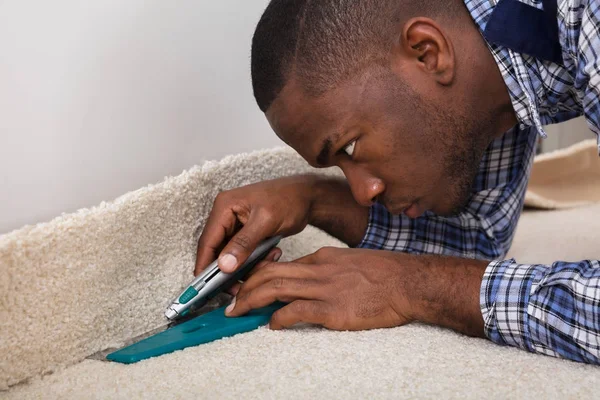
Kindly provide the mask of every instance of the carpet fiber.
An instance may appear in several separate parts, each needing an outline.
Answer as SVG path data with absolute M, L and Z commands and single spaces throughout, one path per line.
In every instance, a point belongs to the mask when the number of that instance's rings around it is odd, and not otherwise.
M 158 184 L 128 194 L 115 201 L 31 227 L 27 227 L 0 237 L 0 263 L 3 272 L 0 281 L 0 378 L 1 399 L 58 398 L 234 398 L 400 398 L 433 397 L 453 398 L 560 397 L 594 397 L 600 380 L 599 368 L 497 346 L 485 340 L 470 338 L 443 329 L 417 324 L 397 328 L 357 332 L 336 332 L 306 326 L 275 332 L 266 328 L 127 366 L 83 359 L 102 348 L 115 345 L 164 323 L 162 313 L 172 296 L 191 279 L 197 239 L 214 197 L 220 190 L 256 181 L 310 170 L 302 160 L 289 150 L 278 149 L 227 158 L 219 163 L 209 163 Z M 523 262 L 547 262 L 597 257 L 600 205 L 566 210 L 526 212 L 522 217 L 510 255 Z M 296 258 L 325 245 L 340 245 L 337 241 L 310 227 L 299 235 L 283 240 L 284 259 Z

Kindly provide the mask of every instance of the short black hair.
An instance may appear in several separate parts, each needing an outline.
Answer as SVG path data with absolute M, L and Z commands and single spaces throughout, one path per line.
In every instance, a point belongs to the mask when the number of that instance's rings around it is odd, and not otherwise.
M 373 64 L 385 64 L 400 21 L 413 16 L 432 16 L 455 14 L 460 6 L 464 9 L 463 1 L 451 0 L 271 0 L 257 26 L 252 40 L 251 63 L 251 72 L 254 95 L 261 110 L 265 113 L 285 85 L 290 76 L 297 78 L 306 92 L 313 96 L 318 96 Z

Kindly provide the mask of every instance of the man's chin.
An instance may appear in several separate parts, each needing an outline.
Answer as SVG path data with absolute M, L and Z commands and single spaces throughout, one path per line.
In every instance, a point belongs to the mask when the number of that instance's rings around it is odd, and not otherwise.
M 406 216 L 412 219 L 415 219 L 421 216 L 426 211 L 424 207 L 423 207 L 417 203 L 413 203 L 403 211 Z
M 454 204 L 438 207 L 434 207 L 431 211 L 437 215 L 443 217 L 455 217 L 462 213 L 465 209 L 469 202 L 470 196 L 463 201 Z

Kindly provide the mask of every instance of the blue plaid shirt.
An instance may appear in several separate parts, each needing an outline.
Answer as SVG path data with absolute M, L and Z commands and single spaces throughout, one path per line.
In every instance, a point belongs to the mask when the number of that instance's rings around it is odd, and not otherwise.
M 550 1 L 534 0 L 464 0 L 467 8 L 486 39 L 507 86 L 519 124 L 491 144 L 484 155 L 468 205 L 458 216 L 441 217 L 429 212 L 419 218 L 412 220 L 403 215 L 392 215 L 379 203 L 371 207 L 367 232 L 358 247 L 418 253 L 430 253 L 493 260 L 486 269 L 480 291 L 480 303 L 487 337 L 499 344 L 515 346 L 534 352 L 589 363 L 600 364 L 600 261 L 556 262 L 551 265 L 523 265 L 513 259 L 503 260 L 511 244 L 522 207 L 538 134 L 545 138 L 544 125 L 565 121 L 584 114 L 590 127 L 597 135 L 600 131 L 600 67 L 597 53 L 600 49 L 600 2 L 584 0 L 555 0 L 557 24 L 555 28 L 558 39 L 554 53 L 550 42 L 543 46 L 538 38 L 522 41 L 520 27 L 539 26 L 518 18 L 532 14 L 541 18 Z M 510 36 L 525 44 L 533 44 L 527 53 L 511 45 Z

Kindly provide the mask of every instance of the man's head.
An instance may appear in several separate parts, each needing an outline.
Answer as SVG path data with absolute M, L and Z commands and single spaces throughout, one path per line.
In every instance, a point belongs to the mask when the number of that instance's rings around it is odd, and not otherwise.
M 494 61 L 462 2 L 457 0 L 272 0 L 257 26 L 252 45 L 252 77 L 255 97 L 277 135 L 297 151 L 313 166 L 339 166 L 347 177 L 355 199 L 364 206 L 378 200 L 394 213 L 405 211 L 412 218 L 428 209 L 442 215 L 454 213 L 468 200 L 471 186 L 483 153 L 492 138 L 503 132 L 514 119 L 509 99 Z

